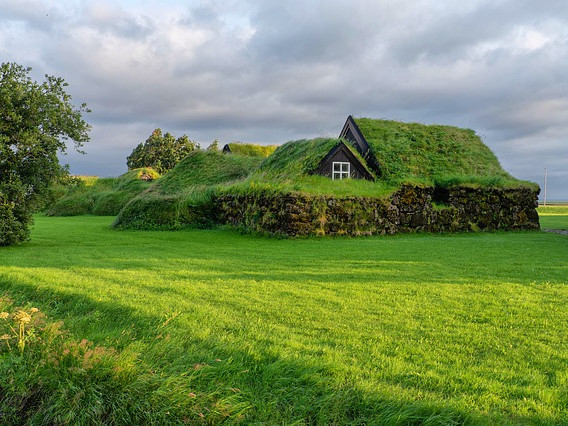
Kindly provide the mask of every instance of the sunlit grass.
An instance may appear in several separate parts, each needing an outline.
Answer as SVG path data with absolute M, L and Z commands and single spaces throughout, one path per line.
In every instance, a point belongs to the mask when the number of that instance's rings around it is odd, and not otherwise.
M 537 210 L 540 216 L 549 216 L 553 215 L 566 216 L 568 215 L 568 205 L 560 205 L 556 206 L 552 205 L 542 206 L 543 205 L 539 206 Z
M 568 237 L 540 232 L 523 232 L 324 239 L 278 240 L 215 230 L 168 232 L 112 231 L 109 227 L 112 218 L 89 217 L 57 218 L 38 217 L 31 243 L 0 250 L 0 291 L 8 291 L 13 298 L 32 303 L 54 319 L 62 319 L 75 337 L 118 349 L 141 366 L 139 376 L 156 382 L 152 395 L 140 395 L 141 404 L 153 399 L 156 412 L 170 413 L 172 421 L 196 420 L 282 423 L 305 422 L 336 423 L 418 422 L 449 423 L 567 423 L 568 389 L 568 312 L 565 307 L 568 294 Z M 193 411 L 185 411 L 190 397 Z M 567 225 L 568 216 L 558 216 Z

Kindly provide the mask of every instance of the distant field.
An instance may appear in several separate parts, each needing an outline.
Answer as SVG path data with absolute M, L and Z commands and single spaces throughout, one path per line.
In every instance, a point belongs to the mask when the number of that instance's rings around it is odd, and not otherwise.
M 115 348 L 108 360 L 93 364 L 73 345 L 82 360 L 78 365 L 58 364 L 58 368 L 43 369 L 40 358 L 24 361 L 1 352 L 0 369 L 11 372 L 0 377 L 0 414 L 21 408 L 38 422 L 195 423 L 229 422 L 281 424 L 568 424 L 568 256 L 568 236 L 541 232 L 509 232 L 442 235 L 399 235 L 390 237 L 278 240 L 220 230 L 192 230 L 173 232 L 111 231 L 112 217 L 38 217 L 31 243 L 0 249 L 0 311 L 26 302 L 46 313 L 49 321 L 63 320 L 68 342 L 86 339 L 103 348 Z M 542 226 L 568 230 L 568 216 L 541 216 Z
M 556 215 L 568 215 L 568 204 L 564 205 L 555 205 L 539 206 L 537 210 L 539 214 L 539 215 L 543 216 Z

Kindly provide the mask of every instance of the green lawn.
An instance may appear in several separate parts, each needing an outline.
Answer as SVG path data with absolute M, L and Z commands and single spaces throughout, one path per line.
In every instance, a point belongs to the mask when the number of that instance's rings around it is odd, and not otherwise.
M 174 232 L 115 231 L 108 228 L 113 218 L 88 216 L 60 218 L 38 216 L 31 242 L 16 247 L 0 248 L 0 292 L 14 300 L 13 305 L 29 303 L 48 315 L 48 321 L 63 320 L 70 341 L 88 340 L 115 351 L 108 370 L 72 367 L 49 370 L 51 380 L 23 376 L 24 368 L 41 370 L 43 360 L 26 362 L 4 350 L 0 356 L 0 367 L 10 372 L 0 378 L 0 424 L 10 398 L 1 399 L 2 390 L 22 395 L 35 390 L 28 412 L 56 422 L 220 422 L 311 423 L 468 424 L 567 424 L 568 416 L 568 236 L 541 232 L 518 232 L 354 238 L 270 239 L 220 230 L 193 230 Z M 559 216 L 542 218 L 543 227 L 568 228 L 568 216 Z

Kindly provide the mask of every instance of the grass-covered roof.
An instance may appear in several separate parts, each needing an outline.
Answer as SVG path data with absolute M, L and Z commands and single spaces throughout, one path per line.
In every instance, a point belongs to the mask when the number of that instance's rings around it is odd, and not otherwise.
M 191 153 L 158 181 L 152 188 L 153 191 L 168 194 L 182 192 L 193 186 L 200 185 L 213 185 L 244 178 L 250 174 L 262 162 L 263 158 L 259 157 L 246 156 L 237 154 L 228 155 L 224 154 L 219 151 L 208 151 L 196 150 Z
M 473 130 L 441 125 L 430 125 L 364 118 L 354 118 L 358 128 L 365 138 L 380 167 L 380 174 L 383 179 L 394 181 L 418 179 L 437 180 L 457 179 L 462 180 L 485 178 L 513 179 L 501 166 L 497 158 Z
M 277 149 L 278 145 L 267 145 L 249 144 L 238 142 L 234 142 L 227 144 L 229 148 L 231 153 L 249 156 L 258 157 L 262 157 L 264 158 L 269 156 Z
M 288 142 L 282 145 L 269 157 L 260 165 L 260 171 L 276 174 L 284 174 L 289 177 L 293 176 L 308 175 L 314 172 L 324 157 L 335 147 L 343 141 L 341 139 L 333 138 L 318 138 L 309 140 L 300 140 Z M 345 142 L 347 147 L 366 169 L 366 164 L 356 149 L 351 146 L 349 142 Z

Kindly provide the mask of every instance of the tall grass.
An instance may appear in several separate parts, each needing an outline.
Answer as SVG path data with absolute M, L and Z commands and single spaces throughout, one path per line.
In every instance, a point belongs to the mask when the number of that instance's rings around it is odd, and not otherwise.
M 47 214 L 51 216 L 70 216 L 90 214 L 105 216 L 118 214 L 129 201 L 142 192 L 150 187 L 152 182 L 140 179 L 144 177 L 153 180 L 159 179 L 159 174 L 150 168 L 132 169 L 117 178 L 80 177 L 78 184 L 68 187 L 65 193 L 47 209 Z

